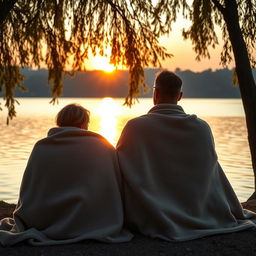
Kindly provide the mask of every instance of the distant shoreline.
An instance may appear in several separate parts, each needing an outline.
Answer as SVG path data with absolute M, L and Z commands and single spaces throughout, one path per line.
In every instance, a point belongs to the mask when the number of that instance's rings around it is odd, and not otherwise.
M 128 91 L 128 83 L 129 79 L 128 75 L 128 71 L 123 71 L 119 70 L 112 73 L 107 74 L 102 71 L 95 71 L 77 72 L 75 76 L 72 77 L 66 76 L 63 81 L 63 97 L 112 97 L 117 98 L 126 96 Z M 233 75 L 233 71 L 229 69 L 222 69 L 214 70 L 208 69 L 201 72 L 194 72 L 190 70 L 182 70 L 178 68 L 175 71 L 181 78 L 183 82 L 183 89 L 185 97 L 190 98 L 240 98 L 240 94 L 239 87 L 232 85 Z M 24 85 L 28 90 L 27 92 L 23 92 L 17 89 L 15 91 L 15 97 L 51 97 L 51 87 L 48 83 L 48 71 L 45 69 L 34 70 L 25 68 L 21 70 L 25 77 Z M 145 81 L 149 88 L 148 92 L 141 97 L 151 97 L 152 89 L 156 72 L 160 69 L 144 69 L 145 73 Z M 256 78 L 256 68 L 253 72 Z
M 61 96 L 57 99 L 66 98 L 90 98 L 94 99 L 99 98 L 106 98 L 121 99 L 125 99 L 125 96 L 120 96 L 116 97 L 112 96 L 77 96 Z M 184 96 L 183 98 L 188 99 L 241 99 L 241 97 L 188 97 Z M 52 99 L 52 97 L 50 96 L 15 96 L 16 99 L 23 98 L 45 98 Z M 150 99 L 153 97 L 151 96 L 139 96 L 136 98 L 141 99 Z

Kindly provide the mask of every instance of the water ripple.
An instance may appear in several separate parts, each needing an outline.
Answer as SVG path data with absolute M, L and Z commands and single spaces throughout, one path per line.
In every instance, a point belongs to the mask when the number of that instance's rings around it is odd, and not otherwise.
M 54 117 L 61 106 L 55 107 L 53 111 L 48 105 L 46 108 L 44 104 L 48 103 L 49 99 L 42 99 L 35 101 L 35 99 L 28 99 L 22 105 L 23 109 L 18 112 L 19 116 L 13 120 L 8 127 L 5 124 L 5 117 L 1 114 L 0 134 L 1 138 L 0 143 L 0 200 L 5 200 L 11 202 L 16 202 L 18 196 L 20 183 L 24 169 L 25 169 L 29 155 L 36 141 L 46 136 L 48 129 L 54 125 Z M 247 140 L 247 134 L 245 120 L 243 116 L 219 116 L 207 116 L 204 111 L 202 118 L 208 122 L 211 127 L 215 140 L 216 150 L 218 154 L 219 160 L 236 193 L 241 201 L 245 201 L 253 191 L 253 173 L 251 164 L 250 153 Z M 120 107 L 120 112 L 117 117 L 116 127 L 112 129 L 116 129 L 115 144 L 124 126 L 129 119 L 142 114 L 150 108 L 152 102 L 148 100 L 143 100 L 139 107 L 135 107 L 130 111 L 122 107 L 123 100 L 115 100 Z M 90 131 L 100 132 L 101 127 L 100 123 L 101 119 L 96 110 L 101 101 L 97 99 L 90 100 L 88 104 L 91 111 Z M 218 109 L 224 108 L 228 100 L 219 100 Z M 188 100 L 189 103 L 193 102 L 194 106 L 199 103 L 199 100 Z M 34 109 L 36 105 L 42 111 L 37 113 Z M 217 101 L 208 100 L 209 104 L 215 105 Z M 228 105 L 231 110 L 233 101 L 228 101 Z M 66 104 L 69 100 L 64 100 L 62 106 Z M 78 100 L 68 99 L 72 102 L 77 102 Z M 198 105 L 198 111 L 203 108 Z M 202 104 L 207 104 L 206 99 Z M 80 98 L 80 103 L 84 104 Z M 186 108 L 190 106 L 185 104 Z

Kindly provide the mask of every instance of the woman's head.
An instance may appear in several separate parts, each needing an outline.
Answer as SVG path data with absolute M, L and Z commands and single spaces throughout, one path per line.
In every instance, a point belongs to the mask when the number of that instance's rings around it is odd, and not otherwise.
M 58 114 L 57 113 L 56 122 L 57 126 L 62 127 L 68 126 L 77 127 L 83 129 L 88 129 L 89 117 L 90 112 L 79 104 L 69 104 L 60 110 Z

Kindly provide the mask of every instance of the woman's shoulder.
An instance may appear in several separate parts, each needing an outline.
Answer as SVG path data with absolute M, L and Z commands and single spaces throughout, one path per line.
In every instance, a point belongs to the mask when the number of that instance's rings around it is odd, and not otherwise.
M 56 144 L 61 143 L 64 145 L 65 142 L 71 141 L 79 143 L 89 143 L 100 144 L 109 148 L 114 148 L 103 136 L 95 132 L 78 128 L 76 127 L 52 127 L 48 132 L 47 137 L 43 138 L 39 140 L 35 143 L 35 147 L 46 144 Z

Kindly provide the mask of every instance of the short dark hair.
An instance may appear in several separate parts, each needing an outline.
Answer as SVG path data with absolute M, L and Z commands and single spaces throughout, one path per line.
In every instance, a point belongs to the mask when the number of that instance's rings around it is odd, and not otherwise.
M 161 94 L 171 97 L 177 97 L 179 94 L 181 90 L 182 84 L 182 80 L 174 73 L 170 71 L 164 70 L 165 71 L 158 72 L 156 75 L 155 83 L 154 87 L 158 89 L 159 90 Z
M 88 128 L 89 118 L 90 112 L 79 104 L 70 104 L 61 109 L 57 115 L 56 120 L 56 124 L 60 127 L 70 126 L 75 127 L 81 128 L 84 127 Z

